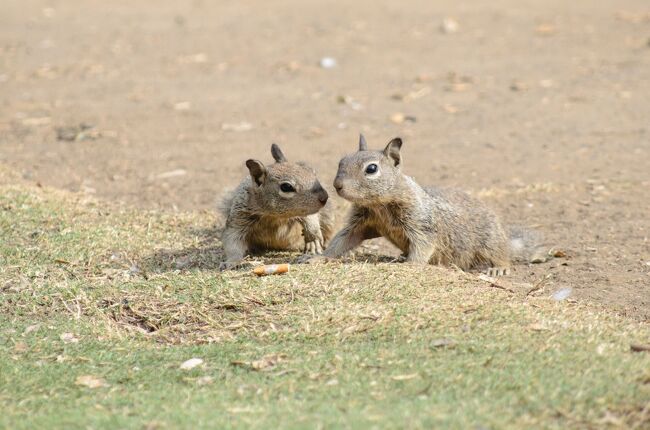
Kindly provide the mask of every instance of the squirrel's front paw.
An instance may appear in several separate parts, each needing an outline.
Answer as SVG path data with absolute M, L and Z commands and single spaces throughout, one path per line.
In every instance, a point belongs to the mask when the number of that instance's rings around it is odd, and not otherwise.
M 318 239 L 314 239 L 313 241 L 309 241 L 305 243 L 304 253 L 307 254 L 322 254 L 323 250 L 322 240 Z

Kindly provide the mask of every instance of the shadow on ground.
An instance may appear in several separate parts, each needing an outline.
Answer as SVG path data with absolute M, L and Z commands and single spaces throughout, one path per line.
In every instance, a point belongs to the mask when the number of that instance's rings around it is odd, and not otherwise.
M 196 245 L 178 249 L 163 248 L 156 250 L 151 254 L 142 258 L 137 266 L 146 273 L 162 273 L 180 270 L 214 271 L 219 272 L 220 263 L 225 260 L 225 256 L 220 239 L 223 228 L 220 224 L 209 228 L 191 229 L 187 230 L 187 236 L 194 237 Z M 297 264 L 302 253 L 298 252 L 278 251 L 268 251 L 251 254 L 247 256 L 244 263 L 237 270 L 245 270 L 254 265 L 267 264 L 277 264 L 284 263 Z M 343 263 L 362 263 L 373 264 L 398 262 L 403 260 L 388 249 L 386 253 L 376 251 L 384 251 L 376 246 L 371 249 L 362 248 L 354 255 L 338 260 Z

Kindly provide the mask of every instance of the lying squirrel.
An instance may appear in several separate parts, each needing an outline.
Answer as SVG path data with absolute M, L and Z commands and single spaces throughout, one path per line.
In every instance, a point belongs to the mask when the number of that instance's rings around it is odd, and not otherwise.
M 509 237 L 494 213 L 480 202 L 461 191 L 441 188 L 422 188 L 411 178 L 401 173 L 402 158 L 400 152 L 403 141 L 399 138 L 392 139 L 383 151 L 369 151 L 364 136 L 360 136 L 358 152 L 345 157 L 340 161 L 334 187 L 340 196 L 354 204 L 347 224 L 332 240 L 321 258 L 338 257 L 353 249 L 367 239 L 385 237 L 405 254 L 407 262 L 424 264 L 428 263 L 459 267 L 463 270 L 479 269 L 484 270 L 491 276 L 507 275 L 512 260 L 526 259 L 538 246 L 535 242 L 539 239 L 535 234 L 524 229 L 512 229 Z
M 319 182 L 313 169 L 304 163 L 289 163 L 278 145 L 273 144 L 270 151 L 276 163 L 266 166 L 260 161 L 250 159 L 245 162 L 250 174 L 221 204 L 220 208 L 227 220 L 222 236 L 222 242 L 227 260 L 219 265 L 221 270 L 230 269 L 239 265 L 247 252 L 254 252 L 266 250 L 291 250 L 302 249 L 305 253 L 320 254 L 331 236 L 334 222 L 332 214 L 331 204 L 327 204 L 328 195 Z

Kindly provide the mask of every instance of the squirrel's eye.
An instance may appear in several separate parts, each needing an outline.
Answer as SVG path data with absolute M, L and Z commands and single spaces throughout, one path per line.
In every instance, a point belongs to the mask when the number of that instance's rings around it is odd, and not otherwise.
M 373 163 L 374 164 L 370 164 L 366 167 L 365 172 L 368 174 L 373 174 L 377 172 L 378 170 L 378 165 Z
M 287 193 L 294 192 L 296 191 L 294 187 L 289 183 L 285 182 L 280 185 L 280 190 L 283 192 Z

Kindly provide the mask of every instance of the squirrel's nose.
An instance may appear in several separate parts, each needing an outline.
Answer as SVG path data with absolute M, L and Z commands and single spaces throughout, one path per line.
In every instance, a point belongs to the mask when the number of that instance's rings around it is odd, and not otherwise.
M 323 189 L 322 193 L 319 193 L 318 197 L 320 204 L 321 202 L 324 206 L 328 200 L 328 195 L 326 191 L 324 190 Z
M 336 178 L 334 182 L 334 187 L 338 193 L 339 192 L 340 192 L 343 187 L 343 183 L 341 179 L 340 178 Z
M 317 197 L 320 203 L 324 206 L 327 201 L 329 196 L 325 189 L 324 190 L 320 184 L 318 184 L 313 190 L 314 193 L 317 194 Z

